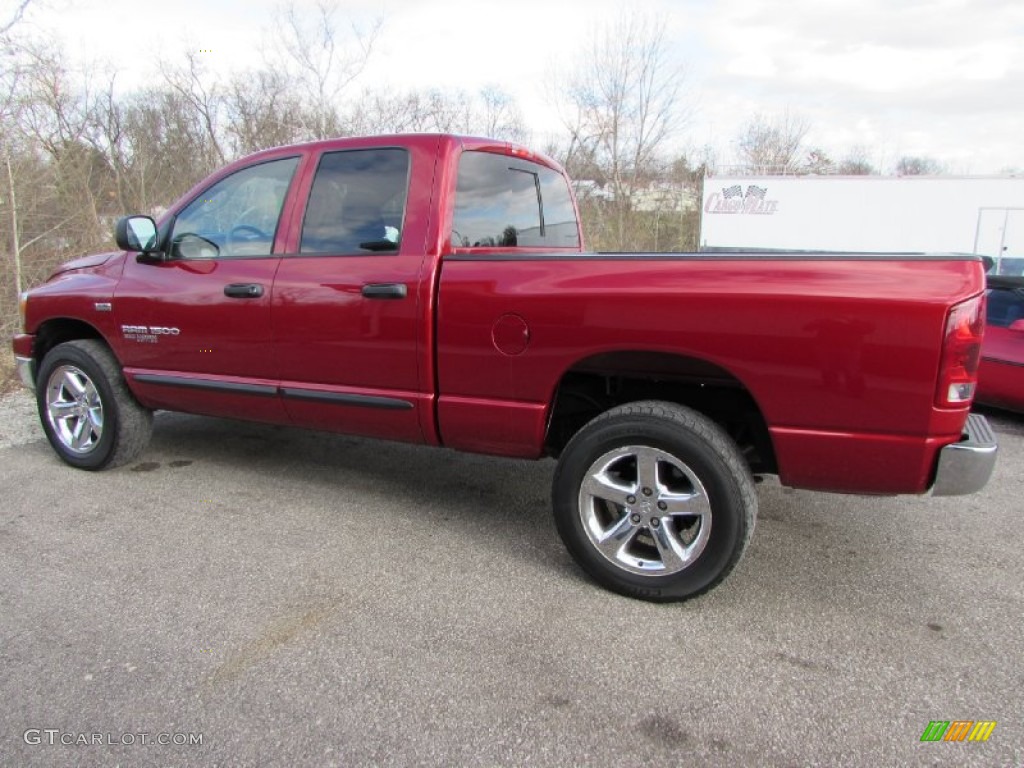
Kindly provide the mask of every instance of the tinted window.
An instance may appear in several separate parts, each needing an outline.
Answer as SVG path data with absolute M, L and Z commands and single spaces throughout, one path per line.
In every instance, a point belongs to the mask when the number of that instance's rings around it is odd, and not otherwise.
M 1014 289 L 994 288 L 989 289 L 987 299 L 986 321 L 988 325 L 999 327 L 1007 327 L 1017 320 L 1024 319 L 1024 287 Z
M 575 214 L 566 182 L 560 174 L 544 166 L 512 157 L 483 152 L 464 152 L 460 160 L 451 244 L 456 247 L 578 247 L 579 241 Z
M 304 219 L 300 251 L 304 253 L 333 254 L 362 254 L 397 251 L 400 243 L 405 210 L 409 164 L 408 153 L 401 149 L 345 151 L 325 154 L 319 164 Z
M 178 258 L 248 257 L 270 255 L 283 204 L 290 182 L 298 163 L 298 158 L 287 158 L 245 168 L 219 181 L 190 203 L 175 219 L 171 240 L 171 255 Z

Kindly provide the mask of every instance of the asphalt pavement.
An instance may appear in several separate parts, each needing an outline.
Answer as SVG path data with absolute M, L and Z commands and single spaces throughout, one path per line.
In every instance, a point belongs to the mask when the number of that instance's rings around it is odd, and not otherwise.
M 684 604 L 651 605 L 601 591 L 574 565 L 557 538 L 548 503 L 553 462 L 531 463 L 168 413 L 158 413 L 153 443 L 138 463 L 94 474 L 64 467 L 43 440 L 27 395 L 0 402 L 0 766 L 706 765 L 735 766 L 1024 765 L 1024 417 L 990 413 L 1002 443 L 997 473 L 982 494 L 954 498 L 840 496 L 788 490 L 769 480 L 759 486 L 760 515 L 750 550 L 733 574 L 710 594 Z M 921 742 L 930 721 L 996 721 L 987 742 Z

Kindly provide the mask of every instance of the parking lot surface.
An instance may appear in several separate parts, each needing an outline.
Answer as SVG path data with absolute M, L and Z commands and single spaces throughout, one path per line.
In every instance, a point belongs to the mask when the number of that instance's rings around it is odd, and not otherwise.
M 954 498 L 867 498 L 791 491 L 770 480 L 759 486 L 760 516 L 751 547 L 736 571 L 716 590 L 687 604 L 651 605 L 617 596 L 595 587 L 572 562 L 557 538 L 547 499 L 554 464 L 518 462 L 360 439 L 166 413 L 158 414 L 152 446 L 135 465 L 98 474 L 61 465 L 42 437 L 29 397 L 16 393 L 0 405 L 0 765 L 164 766 L 537 765 L 1018 766 L 1024 764 L 1024 418 L 990 413 L 1001 440 L 999 466 L 984 493 Z M 921 742 L 930 721 L 996 721 L 987 743 Z

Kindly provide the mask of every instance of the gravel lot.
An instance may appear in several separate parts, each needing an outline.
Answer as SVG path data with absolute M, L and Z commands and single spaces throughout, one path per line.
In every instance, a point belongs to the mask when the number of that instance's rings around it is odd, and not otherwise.
M 1001 464 L 985 493 L 963 498 L 860 498 L 791 491 L 769 481 L 761 485 L 759 525 L 747 557 L 721 587 L 690 604 L 654 606 L 611 595 L 588 582 L 560 546 L 547 504 L 553 464 L 513 462 L 393 444 L 171 414 L 158 414 L 153 444 L 138 464 L 101 474 L 62 466 L 41 436 L 30 397 L 16 393 L 0 402 L 0 766 L 367 765 L 952 765 L 1024 765 L 1024 518 L 1024 418 L 989 414 L 1001 437 Z M 997 720 L 987 743 L 921 743 L 929 720 Z M 202 734 L 202 745 L 140 743 L 165 734 Z M 59 744 L 94 734 L 109 744 Z

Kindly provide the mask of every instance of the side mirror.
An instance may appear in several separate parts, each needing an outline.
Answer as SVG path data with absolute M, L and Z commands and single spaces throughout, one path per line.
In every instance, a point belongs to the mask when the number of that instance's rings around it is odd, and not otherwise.
M 131 216 L 121 218 L 117 223 L 115 229 L 115 240 L 118 247 L 123 250 L 149 254 L 157 250 L 157 237 L 158 231 L 154 220 L 148 216 Z
M 1024 319 L 1019 319 L 1012 322 L 1009 326 L 1009 330 L 1015 332 L 1020 333 L 1024 333 Z

